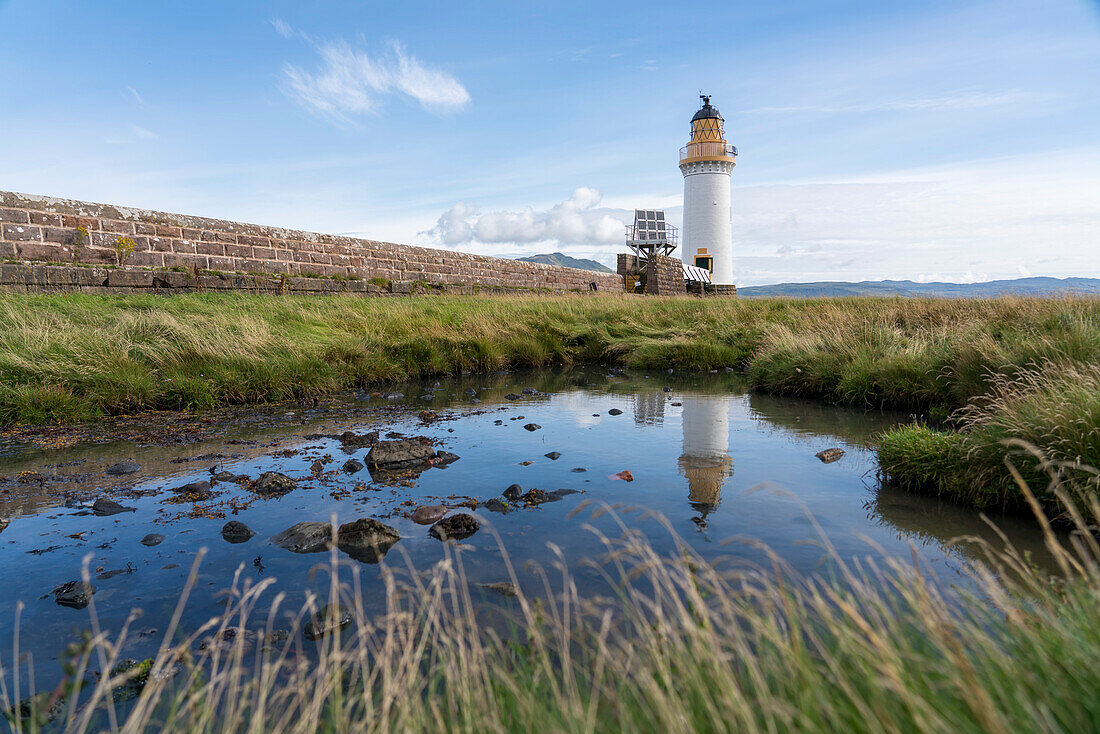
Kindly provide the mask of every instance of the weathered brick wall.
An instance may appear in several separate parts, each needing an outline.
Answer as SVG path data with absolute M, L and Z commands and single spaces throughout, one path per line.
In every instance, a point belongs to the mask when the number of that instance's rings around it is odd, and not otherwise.
M 122 264 L 132 268 L 203 270 L 242 273 L 260 273 L 362 279 L 383 278 L 396 284 L 417 283 L 493 288 L 549 289 L 554 291 L 585 290 L 594 280 L 603 292 L 623 292 L 623 282 L 617 275 L 426 248 L 212 219 L 0 191 L 0 261 L 116 265 L 116 246 L 120 239 L 132 241 L 133 249 Z
M 686 289 L 683 273 L 682 262 L 677 258 L 660 255 L 655 255 L 650 259 L 646 269 L 646 294 L 666 296 L 673 295 L 686 295 Z

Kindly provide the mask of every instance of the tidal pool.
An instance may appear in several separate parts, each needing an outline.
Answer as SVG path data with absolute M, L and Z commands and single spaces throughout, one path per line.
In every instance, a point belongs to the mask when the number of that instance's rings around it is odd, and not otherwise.
M 299 522 L 378 518 L 401 534 L 384 561 L 428 569 L 445 556 L 445 545 L 409 518 L 418 505 L 475 503 L 482 530 L 461 542 L 461 559 L 471 585 L 508 581 L 503 545 L 526 594 L 543 594 L 542 580 L 523 569 L 528 561 L 550 566 L 559 547 L 581 589 L 600 590 L 601 576 L 581 562 L 606 552 L 596 532 L 619 536 L 621 523 L 644 532 L 657 549 L 674 553 L 678 536 L 704 557 L 737 565 L 765 562 L 761 550 L 736 538 L 760 540 L 801 573 L 830 573 L 830 560 L 820 541 L 823 532 L 842 559 L 911 554 L 946 584 L 966 583 L 964 566 L 978 556 L 970 543 L 948 544 L 956 536 L 997 537 L 976 512 L 934 499 L 903 494 L 879 486 L 871 443 L 876 432 L 910 417 L 749 393 L 741 376 L 725 373 L 611 373 L 601 367 L 453 379 L 401 386 L 402 397 L 362 391 L 332 398 L 193 416 L 159 414 L 72 429 L 17 430 L 0 437 L 0 518 L 9 524 L 0 534 L 0 658 L 10 682 L 16 637 L 21 655 L 19 675 L 25 690 L 31 668 L 40 691 L 60 677 L 57 659 L 65 645 L 89 626 L 89 610 L 60 606 L 51 590 L 79 577 L 86 562 L 96 589 L 93 605 L 102 629 L 119 629 L 135 607 L 142 610 L 123 653 L 138 660 L 155 653 L 198 551 L 207 549 L 181 628 L 193 629 L 222 610 L 222 593 L 238 569 L 253 579 L 276 578 L 273 590 L 288 594 L 287 609 L 298 609 L 308 590 L 324 591 L 328 575 L 310 572 L 329 561 L 328 553 L 298 554 L 273 545 L 269 538 Z M 350 458 L 363 462 L 368 448 L 345 448 L 337 436 L 345 431 L 427 437 L 461 458 L 446 465 L 384 477 L 341 468 Z M 299 488 L 280 497 L 260 498 L 242 481 L 215 481 L 213 499 L 180 503 L 172 488 L 210 478 L 215 471 L 254 478 L 274 470 L 299 480 Z M 557 501 L 500 514 L 483 506 L 513 484 L 546 491 L 577 490 Z M 1043 563 L 1042 537 L 1025 518 L 998 517 L 996 523 L 1018 547 Z M 361 569 L 365 608 L 383 608 L 380 566 L 340 557 Z M 220 531 L 229 520 L 246 523 L 256 534 L 245 542 L 227 543 Z M 88 505 L 104 495 L 133 510 L 110 516 L 90 514 Z M 141 466 L 133 475 L 109 476 L 106 468 L 128 459 Z M 841 459 L 825 464 L 814 454 L 830 447 L 844 449 Z M 140 542 L 149 533 L 165 536 L 157 546 Z M 650 511 L 666 519 L 673 535 Z M 626 469 L 633 481 L 615 477 Z

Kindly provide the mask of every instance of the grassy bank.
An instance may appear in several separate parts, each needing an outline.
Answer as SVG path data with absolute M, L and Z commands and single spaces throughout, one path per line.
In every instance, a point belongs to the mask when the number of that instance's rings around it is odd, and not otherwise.
M 1054 360 L 1079 364 L 1100 363 L 1100 300 L 1005 299 L 981 301 L 886 299 L 790 300 L 648 299 L 636 297 L 429 297 L 402 299 L 275 297 L 239 295 L 140 296 L 4 295 L 0 297 L 0 423 L 63 421 L 150 409 L 191 409 L 320 394 L 340 388 L 466 370 L 477 372 L 582 361 L 683 369 L 748 368 L 755 387 L 776 393 L 800 395 L 861 406 L 925 410 L 940 418 L 991 390 L 998 379 L 1015 377 L 1034 364 Z
M 458 560 L 449 557 L 427 574 L 398 572 L 387 577 L 388 613 L 369 617 L 356 602 L 363 594 L 355 569 L 339 568 L 334 555 L 331 577 L 344 581 L 298 615 L 302 621 L 323 603 L 343 599 L 355 620 L 343 633 L 308 642 L 296 626 L 284 642 L 263 642 L 282 621 L 250 611 L 262 603 L 271 581 L 237 584 L 226 612 L 198 630 L 166 629 L 160 655 L 142 666 L 119 669 L 127 631 L 99 632 L 71 655 L 70 680 L 90 680 L 78 694 L 69 685 L 38 695 L 18 725 L 33 731 L 52 705 L 53 725 L 72 731 L 195 731 L 218 732 L 412 731 L 483 732 L 535 731 L 944 732 L 1088 732 L 1100 730 L 1099 555 L 1095 544 L 1068 551 L 1048 537 L 1063 574 L 1057 583 L 1041 576 L 1012 550 L 990 554 L 990 563 L 966 571 L 975 593 L 960 595 L 935 585 L 924 571 L 894 558 L 848 567 L 839 557 L 835 579 L 799 578 L 777 559 L 769 570 L 721 573 L 685 549 L 675 557 L 661 557 L 638 537 L 609 542 L 603 568 L 619 597 L 603 599 L 582 596 L 566 578 L 563 594 L 542 602 L 525 596 L 490 603 L 512 621 L 501 635 L 486 627 Z M 3 671 L 0 703 L 7 709 L 31 691 L 14 691 L 10 670 Z M 512 580 L 541 590 L 537 574 Z M 95 669 L 119 672 L 97 678 L 87 673 Z

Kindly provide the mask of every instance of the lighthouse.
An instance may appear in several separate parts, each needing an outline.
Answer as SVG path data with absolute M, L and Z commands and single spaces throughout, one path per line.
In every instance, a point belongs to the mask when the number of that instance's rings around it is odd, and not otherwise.
M 687 145 L 681 149 L 679 167 L 684 177 L 682 244 L 685 262 L 711 271 L 711 280 L 720 294 L 734 293 L 733 279 L 730 177 L 734 167 L 737 150 L 724 139 L 723 119 L 717 108 L 712 105 L 709 96 L 701 95 L 702 106 L 691 119 L 691 136 Z

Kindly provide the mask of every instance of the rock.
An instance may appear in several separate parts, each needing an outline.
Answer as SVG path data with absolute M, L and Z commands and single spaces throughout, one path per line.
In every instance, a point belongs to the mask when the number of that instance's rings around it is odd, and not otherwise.
M 397 530 L 376 520 L 368 518 L 362 518 L 338 527 L 337 544 L 340 549 L 356 560 L 366 563 L 378 563 L 395 543 L 401 539 Z
M 312 553 L 324 551 L 330 547 L 332 538 L 332 530 L 329 523 L 307 521 L 298 523 L 272 537 L 269 541 L 282 548 L 297 553 Z
M 522 396 L 518 394 L 514 393 L 510 393 L 505 395 L 505 399 L 512 401 L 518 400 L 522 398 Z
M 132 507 L 123 506 L 112 500 L 107 498 L 100 498 L 95 501 L 92 506 L 93 513 L 98 516 L 109 516 L 125 512 L 136 512 L 136 508 Z
M 524 429 L 530 432 L 533 432 L 542 428 L 540 425 L 533 423 L 528 423 L 523 426 Z
M 350 459 L 343 464 L 342 469 L 346 474 L 353 474 L 359 472 L 364 468 L 364 464 L 354 459 Z
M 367 454 L 366 461 L 369 466 L 381 466 L 401 464 L 423 463 L 435 456 L 435 450 L 427 439 L 412 438 L 389 441 L 381 441 L 374 445 Z
M 672 392 L 672 388 L 667 386 L 663 388 L 663 391 L 667 393 L 668 392 Z
M 141 466 L 135 462 L 129 460 L 114 464 L 106 469 L 106 473 L 113 476 L 118 476 L 132 474 L 141 470 Z
M 629 470 L 624 470 L 610 476 L 611 479 L 622 480 L 629 482 L 633 482 L 634 478 L 632 474 Z
M 229 482 L 234 480 L 236 476 L 232 472 L 224 471 L 220 471 L 211 475 L 212 480 L 224 482 Z
M 350 610 L 344 608 L 338 603 L 327 605 L 314 614 L 303 630 L 304 636 L 310 640 L 315 640 L 343 629 L 352 623 L 353 619 Z
M 312 463 L 311 468 L 311 473 L 314 475 L 319 475 L 323 473 L 324 469 L 324 464 L 321 460 L 317 460 Z
M 682 402 L 673 402 L 672 401 L 671 406 L 678 407 L 682 406 Z
M 475 388 L 468 388 L 464 391 L 464 395 L 469 398 L 477 397 L 478 392 Z
M 423 401 L 433 401 L 435 397 L 434 393 L 426 393 L 421 395 L 419 399 Z
M 444 518 L 432 526 L 429 531 L 432 536 L 441 540 L 462 540 L 476 533 L 481 525 L 472 515 L 461 513 Z
M 837 448 L 824 449 L 814 455 L 825 464 L 832 463 L 840 459 L 845 453 L 844 449 Z
M 521 390 L 521 394 L 530 396 L 539 394 L 539 391 L 534 388 L 526 387 Z
M 483 504 L 486 510 L 501 514 L 506 514 L 511 511 L 512 508 L 506 503 L 498 498 L 491 498 Z
M 621 415 L 623 411 L 617 408 L 613 408 L 608 411 L 608 414 L 614 416 Z
M 382 397 L 387 400 L 396 401 L 404 398 L 404 393 L 393 391 L 395 392 L 389 392 L 383 393 Z
M 264 496 L 272 496 L 285 494 L 299 487 L 296 481 L 278 472 L 269 471 L 263 473 L 253 482 L 251 487 L 254 492 Z
M 81 581 L 69 581 L 53 589 L 56 603 L 60 605 L 76 609 L 82 609 L 87 607 L 91 597 L 96 591 L 96 587 L 89 583 Z
M 570 470 L 570 471 L 574 473 L 583 473 L 587 471 L 587 469 L 582 467 L 575 467 Z
M 449 464 L 462 458 L 456 454 L 441 450 L 436 452 L 434 464 L 437 466 L 441 466 Z
M 341 443 L 345 449 L 350 449 L 368 447 L 373 446 L 379 442 L 379 435 L 378 431 L 371 431 L 365 434 L 356 434 L 350 431 L 345 431 L 340 437 Z
M 149 547 L 153 547 L 158 545 L 165 540 L 165 536 L 161 534 L 151 533 L 143 537 L 140 541 L 141 544 Z
M 178 487 L 170 490 L 192 501 L 202 501 L 212 497 L 211 485 L 209 481 L 201 480 Z
M 553 451 L 544 455 L 545 457 L 555 461 L 561 456 L 560 452 Z
M 543 503 L 554 501 L 560 498 L 538 489 L 535 487 L 519 498 L 527 506 L 536 506 Z
M 503 425 L 503 420 L 497 419 L 498 420 L 494 420 L 494 425 L 498 426 Z
M 438 419 L 438 414 L 432 411 L 428 410 L 423 410 L 418 413 L 418 417 L 421 422 L 426 425 L 431 423 Z
M 0 532 L 1 532 L 7 528 L 9 524 L 9 520 L 1 518 L 0 519 Z
M 478 584 L 478 587 L 493 591 L 504 596 L 515 597 L 519 595 L 517 587 L 512 582 L 497 582 L 493 583 L 484 583 Z
M 579 493 L 579 490 L 567 488 L 563 488 L 552 491 L 550 494 L 557 498 L 561 498 L 570 495 Z
M 469 402 L 473 404 L 478 404 L 482 402 L 479 398 L 475 397 L 469 399 Z
M 444 517 L 447 511 L 446 507 L 442 505 L 429 505 L 417 507 L 413 512 L 410 519 L 415 523 L 422 525 L 429 525 L 439 521 Z
M 502 496 L 506 499 L 514 501 L 518 499 L 522 494 L 522 490 L 521 486 L 517 484 L 511 485 L 502 492 Z
M 237 544 L 245 542 L 251 539 L 255 533 L 245 524 L 239 521 L 232 520 L 224 524 L 221 531 L 223 539 L 232 544 Z

